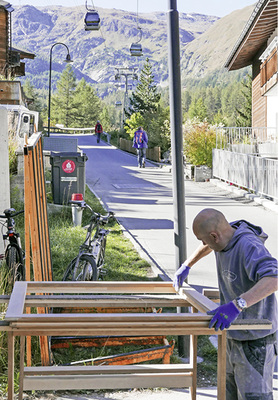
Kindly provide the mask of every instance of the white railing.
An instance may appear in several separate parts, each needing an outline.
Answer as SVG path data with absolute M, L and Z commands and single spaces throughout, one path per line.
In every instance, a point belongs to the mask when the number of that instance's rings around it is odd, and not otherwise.
M 217 178 L 228 182 L 247 189 L 259 195 L 270 197 L 276 202 L 278 201 L 278 159 L 272 159 L 264 157 L 260 157 L 249 154 L 239 153 L 232 151 L 216 149 L 213 149 L 213 176 Z
M 78 134 L 95 134 L 95 127 L 83 128 L 67 128 L 62 125 L 57 124 L 55 127 L 50 127 L 50 133 L 59 133 Z M 108 144 L 110 144 L 111 134 L 108 133 L 103 131 L 102 134 L 102 135 L 106 136 Z M 44 127 L 45 130 L 48 128 Z
M 278 139 L 277 128 L 261 127 L 216 127 L 216 149 L 223 149 L 238 152 L 252 154 L 260 154 L 261 150 L 266 154 L 273 153 L 274 147 L 277 150 Z

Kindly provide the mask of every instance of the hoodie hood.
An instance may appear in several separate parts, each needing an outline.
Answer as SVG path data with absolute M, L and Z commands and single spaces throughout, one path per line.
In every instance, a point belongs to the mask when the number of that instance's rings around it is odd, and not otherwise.
M 239 220 L 237 221 L 231 222 L 230 225 L 236 230 L 232 238 L 228 244 L 223 251 L 226 251 L 233 247 L 238 240 L 244 235 L 255 235 L 264 244 L 268 236 L 262 229 L 261 227 L 254 225 L 247 221 L 243 220 Z

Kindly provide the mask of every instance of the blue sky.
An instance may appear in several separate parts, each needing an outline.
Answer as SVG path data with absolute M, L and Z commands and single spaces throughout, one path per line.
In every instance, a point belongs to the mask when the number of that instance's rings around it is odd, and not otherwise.
M 222 17 L 237 9 L 245 8 L 243 7 L 256 4 L 256 0 L 197 0 L 193 1 L 185 0 L 177 0 L 177 8 L 179 12 L 190 13 L 194 12 L 209 15 L 213 15 Z M 14 6 L 18 5 L 31 4 L 35 6 L 47 6 L 51 5 L 74 6 L 79 6 L 85 10 L 85 1 L 77 0 L 11 0 L 7 0 Z M 95 7 L 114 8 L 130 11 L 137 12 L 137 0 L 88 0 L 88 5 L 91 7 L 93 3 Z M 138 0 L 138 12 L 141 13 L 157 11 L 167 11 L 169 8 L 169 0 Z

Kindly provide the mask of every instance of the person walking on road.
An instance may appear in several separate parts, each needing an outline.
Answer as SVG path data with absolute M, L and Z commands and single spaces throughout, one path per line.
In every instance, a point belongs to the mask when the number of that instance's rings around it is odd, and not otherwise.
M 101 142 L 100 141 L 100 137 L 102 132 L 103 134 L 103 129 L 101 124 L 99 120 L 98 120 L 95 126 L 95 133 L 97 136 L 97 143 Z
M 194 264 L 212 251 L 215 252 L 218 276 L 218 282 L 220 294 L 220 306 L 207 314 L 213 315 L 209 327 L 222 330 L 230 327 L 231 323 L 237 319 L 250 319 L 255 320 L 266 319 L 272 322 L 272 328 L 268 330 L 228 330 L 227 336 L 226 400 L 273 400 L 273 377 L 275 361 L 277 354 L 277 303 L 275 295 L 277 288 L 277 260 L 273 258 L 264 245 L 264 243 L 268 236 L 263 232 L 262 228 L 244 220 L 229 223 L 221 212 L 214 209 L 203 209 L 195 218 L 193 222 L 193 231 L 195 235 L 202 243 L 197 249 L 182 265 L 175 273 L 173 285 L 177 291 L 189 274 L 191 268 Z
M 148 147 L 148 138 L 147 134 L 143 129 L 142 127 L 139 127 L 137 131 L 135 131 L 134 136 L 133 143 L 133 147 L 137 149 L 138 165 L 139 168 L 145 168 L 146 150 Z

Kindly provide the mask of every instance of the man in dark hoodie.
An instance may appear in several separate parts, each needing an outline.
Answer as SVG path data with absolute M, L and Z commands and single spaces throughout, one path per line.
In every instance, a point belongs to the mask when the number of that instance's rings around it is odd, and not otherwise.
M 197 249 L 182 265 L 176 272 L 173 285 L 177 291 L 188 275 L 191 267 L 202 258 L 214 250 L 216 258 L 220 296 L 220 306 L 207 314 L 213 315 L 209 326 L 215 330 L 229 328 L 234 319 L 266 319 L 272 321 L 272 330 L 228 330 L 227 335 L 227 364 L 226 387 L 226 400 L 273 400 L 273 376 L 275 361 L 277 354 L 277 303 L 275 295 L 277 288 L 277 260 L 273 258 L 264 245 L 267 236 L 260 227 L 253 225 L 245 220 L 241 220 L 229 223 L 221 212 L 214 209 L 203 209 L 195 218 L 193 222 L 193 231 L 195 235 L 202 243 Z

